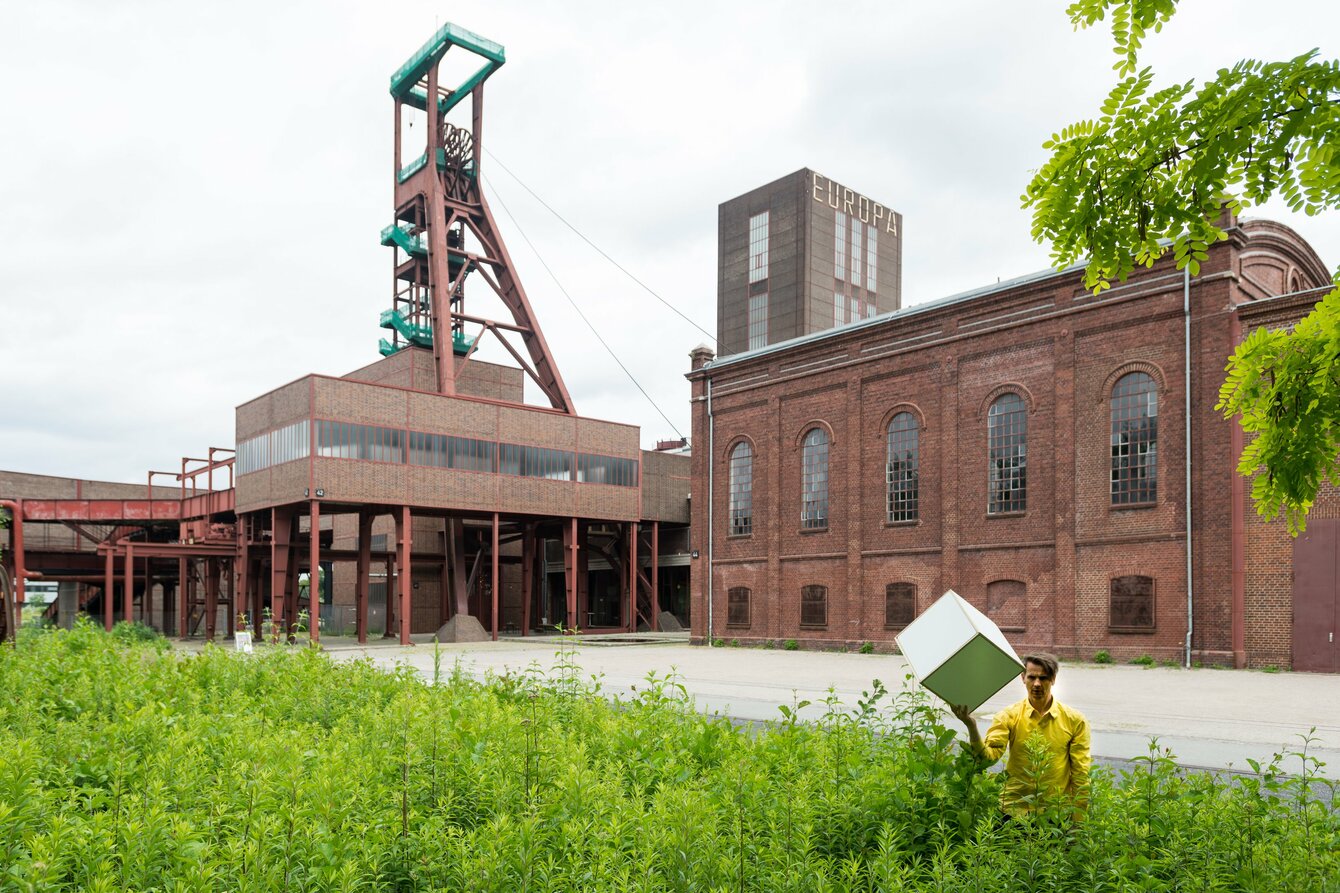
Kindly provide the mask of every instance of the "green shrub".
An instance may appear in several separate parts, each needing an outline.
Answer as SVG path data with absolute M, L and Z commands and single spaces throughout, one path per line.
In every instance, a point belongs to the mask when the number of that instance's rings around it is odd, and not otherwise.
M 1097 664 L 1112 664 L 1114 661 L 1109 651 L 1105 650 L 1100 650 L 1093 655 L 1093 662 Z
M 875 652 L 875 647 L 872 642 L 866 641 L 861 644 L 859 648 L 859 653 L 864 654 L 871 654 Z
M 1260 668 L 1262 673 L 1268 673 L 1272 674 L 1280 672 L 1280 668 L 1275 665 L 1265 665 Z
M 783 649 L 789 651 L 796 651 L 799 647 L 798 642 L 794 639 L 786 639 L 783 644 Z
M 366 661 L 336 662 L 317 649 L 264 649 L 247 657 L 214 647 L 192 657 L 81 626 L 29 637 L 0 655 L 0 890 L 458 891 L 580 890 L 584 893 L 718 890 L 929 891 L 1324 890 L 1340 872 L 1340 810 L 1317 790 L 1318 760 L 1301 751 L 1233 778 L 1182 771 L 1157 744 L 1126 773 L 1096 772 L 1086 821 L 1053 812 L 999 822 L 999 776 L 981 772 L 919 688 L 892 695 L 877 681 L 848 709 L 833 691 L 818 705 L 796 698 L 770 725 L 748 728 L 697 711 L 677 677 L 649 674 L 629 698 L 611 704 L 579 670 L 571 641 L 564 638 L 556 666 L 476 681 L 436 660 L 429 680 L 407 667 L 382 672 Z
M 736 648 L 740 647 L 740 642 L 738 638 L 733 638 L 729 640 L 728 647 Z
M 1154 658 L 1147 654 L 1145 654 L 1135 658 L 1130 662 L 1134 665 L 1138 665 L 1146 667 L 1150 667 L 1154 666 L 1155 662 Z
M 153 628 L 139 621 L 118 621 L 112 628 L 111 635 L 117 640 L 124 643 L 141 643 L 161 641 L 163 637 Z M 80 620 L 87 620 L 82 616 Z

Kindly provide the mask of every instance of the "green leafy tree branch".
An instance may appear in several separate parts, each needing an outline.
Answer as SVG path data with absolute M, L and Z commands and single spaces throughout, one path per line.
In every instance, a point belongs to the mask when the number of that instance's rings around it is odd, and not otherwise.
M 1064 266 L 1087 256 L 1086 285 L 1096 293 L 1127 277 L 1138 265 L 1151 266 L 1171 250 L 1178 268 L 1196 275 L 1212 244 L 1227 237 L 1222 209 L 1238 210 L 1279 196 L 1294 211 L 1314 215 L 1340 207 L 1340 61 L 1319 59 L 1316 49 L 1283 61 L 1242 60 L 1197 87 L 1195 80 L 1155 90 L 1153 69 L 1137 65 L 1144 38 L 1161 30 L 1176 11 L 1176 0 L 1077 0 L 1066 10 L 1077 29 L 1110 20 L 1118 80 L 1094 119 L 1077 122 L 1052 135 L 1042 146 L 1051 153 L 1029 183 L 1021 201 L 1033 211 L 1033 238 L 1051 243 L 1054 262 Z M 1238 471 L 1254 478 L 1252 490 L 1259 515 L 1273 518 L 1283 513 L 1296 536 L 1323 482 L 1340 483 L 1340 391 L 1335 370 L 1340 332 L 1340 267 L 1333 276 L 1336 286 L 1292 332 L 1259 330 L 1248 336 L 1230 359 L 1217 407 L 1229 419 L 1237 415 L 1252 439 L 1244 452 Z

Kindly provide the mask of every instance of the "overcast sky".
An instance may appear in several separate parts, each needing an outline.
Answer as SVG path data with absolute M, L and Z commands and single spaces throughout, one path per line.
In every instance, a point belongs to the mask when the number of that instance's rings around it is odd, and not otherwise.
M 1107 32 L 1072 33 L 1061 0 L 829 3 L 446 3 L 42 2 L 0 7 L 0 469 L 130 481 L 234 440 L 234 406 L 310 372 L 339 375 L 377 359 L 378 313 L 391 304 L 390 253 L 376 238 L 392 216 L 392 113 L 388 76 L 446 20 L 504 44 L 508 63 L 488 81 L 484 141 L 491 152 L 573 225 L 704 329 L 714 331 L 717 204 L 808 165 L 904 214 L 904 305 L 911 305 L 1045 268 L 1049 251 L 1032 242 L 1019 199 L 1050 132 L 1094 113 L 1114 80 Z M 688 352 L 707 339 L 593 252 L 487 158 L 483 168 L 490 202 L 578 412 L 641 425 L 643 446 L 689 431 Z M 1243 57 L 1276 58 L 1319 47 L 1326 58 L 1340 56 L 1340 3 L 1190 0 L 1145 54 L 1164 84 L 1204 76 Z M 1286 221 L 1310 240 L 1329 267 L 1340 261 L 1340 214 L 1308 220 L 1269 206 L 1251 213 Z M 516 226 L 670 420 L 663 420 L 591 335 Z

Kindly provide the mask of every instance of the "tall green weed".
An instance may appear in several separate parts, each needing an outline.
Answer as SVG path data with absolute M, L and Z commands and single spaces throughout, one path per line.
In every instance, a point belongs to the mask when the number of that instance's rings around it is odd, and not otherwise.
M 193 657 L 84 625 L 25 638 L 0 660 L 0 891 L 810 891 L 1229 890 L 1320 891 L 1340 889 L 1340 817 L 1307 747 L 1236 779 L 1181 771 L 1157 744 L 1126 774 L 1097 773 L 1087 818 L 1039 801 L 1038 812 L 1008 821 L 998 813 L 998 777 L 981 771 L 923 696 L 874 684 L 851 710 L 830 695 L 822 721 L 799 722 L 793 704 L 768 728 L 747 728 L 697 711 L 678 678 L 649 675 L 629 699 L 609 701 L 568 652 L 552 675 L 536 670 L 479 683 L 437 662 L 429 680 L 406 668 L 385 673 L 364 662 L 334 663 L 317 650 L 273 648 L 243 656 L 212 647 Z

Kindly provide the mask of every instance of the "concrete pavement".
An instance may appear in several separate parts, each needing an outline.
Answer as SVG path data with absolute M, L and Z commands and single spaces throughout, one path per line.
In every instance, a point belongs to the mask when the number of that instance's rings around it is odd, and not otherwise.
M 1060 700 L 1082 711 L 1091 722 L 1094 755 L 1118 762 L 1145 755 L 1152 735 L 1183 765 L 1216 769 L 1247 769 L 1248 757 L 1267 764 L 1273 754 L 1301 749 L 1303 735 L 1315 728 L 1315 740 L 1307 750 L 1327 763 L 1323 775 L 1340 780 L 1340 675 L 1081 664 L 1063 664 L 1054 691 Z M 626 695 L 645 682 L 648 673 L 677 673 L 700 709 L 754 722 L 779 719 L 778 707 L 801 699 L 813 702 L 800 713 L 806 719 L 819 719 L 830 685 L 845 706 L 852 707 L 876 677 L 892 691 L 900 690 L 909 671 L 901 656 L 689 646 L 682 636 L 657 636 L 652 643 L 620 643 L 595 637 L 575 640 L 576 659 L 584 677 L 600 676 L 604 691 Z M 448 669 L 458 664 L 470 676 L 522 671 L 533 665 L 547 671 L 553 668 L 560 643 L 554 636 L 441 646 L 442 665 Z M 407 647 L 376 642 L 363 649 L 350 640 L 327 638 L 322 643 L 337 660 L 367 657 L 380 666 L 407 664 L 428 675 L 432 672 L 433 646 L 430 641 Z M 993 712 L 1024 697 L 1022 685 L 1011 684 L 975 712 L 984 729 Z M 1283 762 L 1283 771 L 1297 774 L 1301 762 L 1292 756 Z

